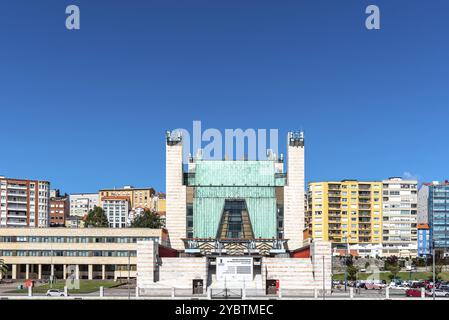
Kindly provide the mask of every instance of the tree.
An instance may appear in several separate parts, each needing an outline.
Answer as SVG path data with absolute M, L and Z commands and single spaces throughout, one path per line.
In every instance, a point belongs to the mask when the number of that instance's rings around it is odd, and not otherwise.
M 0 275 L 6 275 L 6 274 L 8 270 L 8 268 L 6 264 L 5 264 L 3 259 L 0 259 Z
M 95 206 L 93 210 L 92 208 L 87 215 L 85 219 L 85 227 L 101 228 L 105 228 L 109 227 L 109 222 L 104 210 L 100 207 Z
M 149 228 L 158 229 L 162 227 L 162 223 L 159 215 L 155 212 L 148 209 L 145 209 L 145 211 L 135 217 L 135 218 L 131 223 L 131 227 L 134 228 Z
M 390 271 L 391 275 L 390 274 L 390 279 L 395 279 L 397 276 L 401 268 L 399 265 L 399 261 L 397 257 L 395 256 L 391 256 L 387 258 L 385 262 L 385 270 Z
M 351 265 L 347 267 L 348 280 L 353 281 L 357 280 L 356 279 L 356 277 L 358 270 L 358 268 L 353 265 Z

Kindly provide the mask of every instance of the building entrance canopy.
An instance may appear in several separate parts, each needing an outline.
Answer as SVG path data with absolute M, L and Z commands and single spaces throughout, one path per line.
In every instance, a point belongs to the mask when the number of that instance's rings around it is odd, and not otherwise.
M 240 239 L 227 239 L 194 238 L 190 239 L 182 239 L 184 243 L 186 253 L 208 255 L 219 255 L 223 254 L 230 255 L 261 255 L 266 256 L 270 255 L 286 253 L 286 249 L 287 239 Z

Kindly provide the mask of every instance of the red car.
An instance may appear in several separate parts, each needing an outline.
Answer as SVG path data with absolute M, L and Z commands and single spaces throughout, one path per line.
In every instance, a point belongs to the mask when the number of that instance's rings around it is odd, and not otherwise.
M 406 296 L 409 297 L 421 297 L 421 289 L 407 289 L 406 292 Z

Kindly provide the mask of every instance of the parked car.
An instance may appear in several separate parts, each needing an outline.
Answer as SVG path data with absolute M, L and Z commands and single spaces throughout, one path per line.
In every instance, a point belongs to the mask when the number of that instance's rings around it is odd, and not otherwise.
M 449 291 L 439 289 L 435 289 L 435 296 L 438 297 L 449 297 Z M 432 297 L 433 295 L 433 290 L 430 290 L 426 291 L 426 296 Z
M 406 290 L 411 289 L 407 286 L 402 284 L 397 284 L 393 282 L 388 286 L 390 289 L 401 290 Z
M 407 290 L 406 291 L 406 296 L 409 297 L 421 297 L 421 290 L 417 289 L 409 289 Z
M 375 283 L 366 283 L 364 286 L 365 289 L 368 290 L 381 290 L 383 286 L 381 284 Z
M 443 291 L 445 291 L 449 292 L 449 286 L 447 285 L 440 285 L 440 286 L 436 288 Z
M 64 291 L 63 291 L 56 289 L 49 289 L 48 291 L 47 289 L 46 296 L 67 296 Z

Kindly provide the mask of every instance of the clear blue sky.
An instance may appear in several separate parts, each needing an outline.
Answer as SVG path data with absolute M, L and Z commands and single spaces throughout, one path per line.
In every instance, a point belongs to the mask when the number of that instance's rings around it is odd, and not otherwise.
M 95 192 L 100 188 L 117 187 L 127 184 L 165 189 L 165 130 L 180 127 L 191 129 L 193 120 L 201 120 L 205 128 L 280 128 L 281 149 L 285 147 L 284 136 L 289 129 L 302 128 L 306 134 L 306 179 L 315 181 L 350 178 L 379 179 L 411 173 L 422 181 L 449 178 L 449 40 L 449 2 L 445 0 L 420 1 L 404 0 L 328 0 L 280 1 L 168 0 L 152 1 L 130 0 L 42 0 L 38 1 L 2 0 L 0 4 L 0 175 L 45 179 L 64 192 Z M 381 9 L 381 31 L 369 31 L 364 28 L 365 7 L 376 3 Z M 81 31 L 65 30 L 65 6 L 76 3 L 81 8 Z

